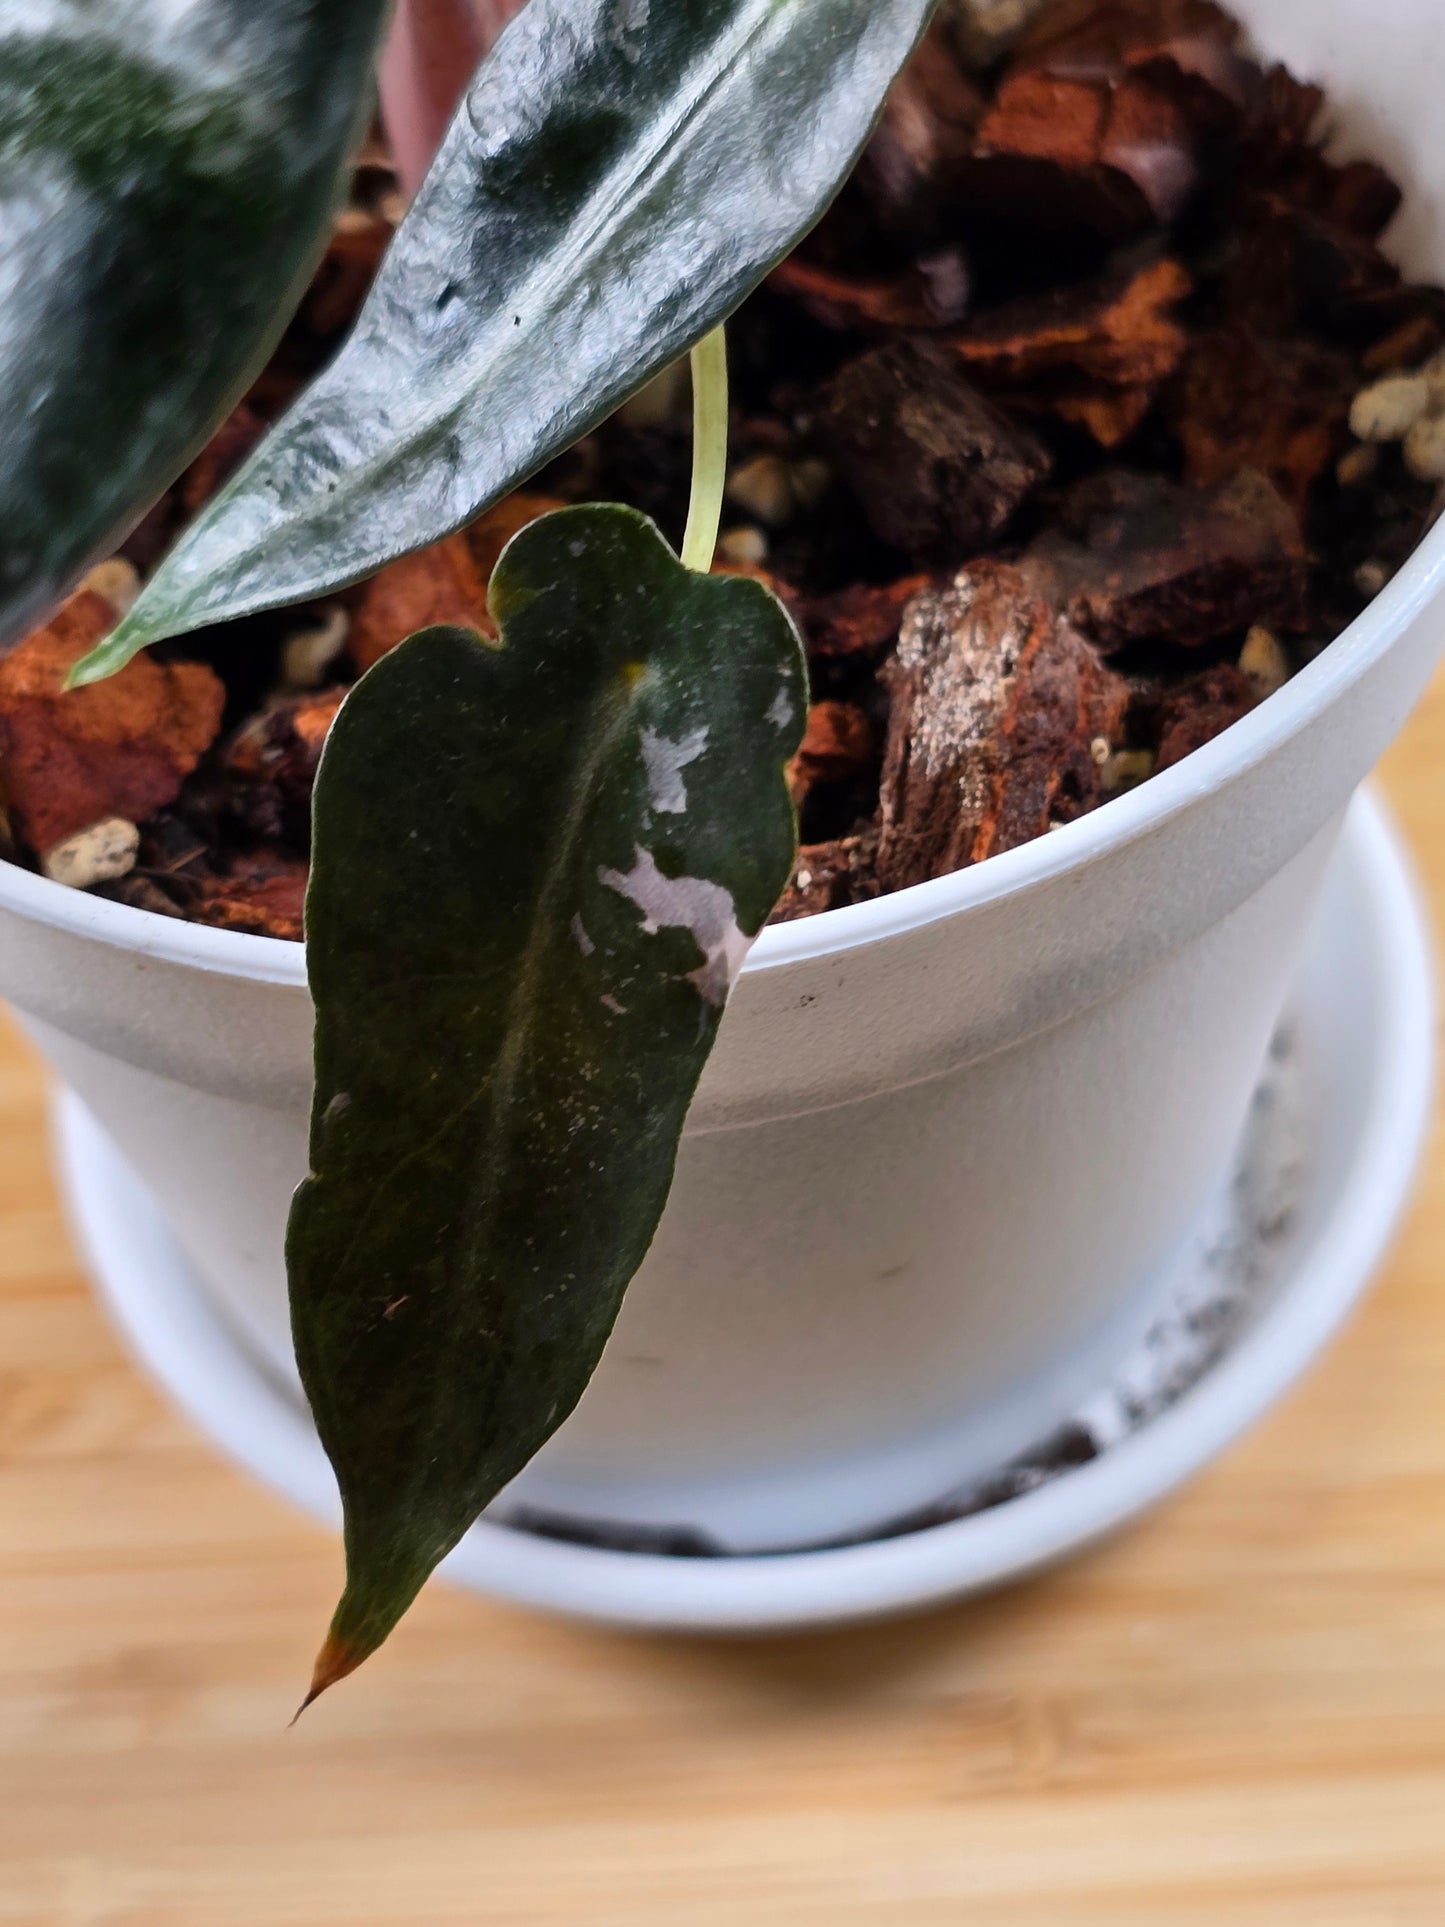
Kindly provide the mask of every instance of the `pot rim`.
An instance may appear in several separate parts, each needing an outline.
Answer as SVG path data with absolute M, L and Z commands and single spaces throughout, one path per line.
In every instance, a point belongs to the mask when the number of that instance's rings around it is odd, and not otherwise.
M 847 953 L 1042 887 L 1094 864 L 1137 841 L 1248 774 L 1341 698 L 1389 651 L 1433 601 L 1445 594 L 1445 523 L 1442 516 L 1379 596 L 1309 664 L 1255 710 L 1179 763 L 1069 824 L 978 865 L 866 902 L 763 928 L 743 967 L 750 973 Z M 0 907 L 57 930 L 142 956 L 232 978 L 305 988 L 305 944 L 209 927 L 90 895 L 0 860 Z

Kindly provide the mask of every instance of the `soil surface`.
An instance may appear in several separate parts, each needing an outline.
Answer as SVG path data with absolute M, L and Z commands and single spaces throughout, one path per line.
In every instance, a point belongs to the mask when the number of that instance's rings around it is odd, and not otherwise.
M 1445 294 L 1405 283 L 1380 245 L 1401 193 L 1378 166 L 1324 157 L 1327 105 L 1316 88 L 1251 58 L 1233 19 L 1210 0 L 1049 0 L 1005 48 L 979 28 L 988 11 L 953 0 L 896 88 L 878 132 L 828 218 L 731 324 L 734 438 L 719 567 L 764 575 L 795 615 L 808 647 L 814 694 L 805 741 L 791 773 L 804 847 L 778 919 L 837 908 L 978 862 L 1077 818 L 1190 754 L 1271 695 L 1383 589 L 1438 512 L 1445 473 Z M 443 620 L 487 628 L 485 585 L 503 543 L 536 514 L 566 501 L 621 499 L 647 511 L 679 541 L 689 492 L 690 400 L 686 367 L 674 369 L 479 523 L 328 602 L 215 628 L 158 649 L 109 682 L 63 697 L 64 672 L 114 621 L 168 546 L 335 348 L 355 314 L 403 207 L 383 147 L 372 141 L 317 277 L 270 365 L 204 453 L 62 611 L 0 664 L 0 781 L 10 859 L 154 912 L 288 939 L 302 936 L 311 778 L 347 684 L 413 630 Z

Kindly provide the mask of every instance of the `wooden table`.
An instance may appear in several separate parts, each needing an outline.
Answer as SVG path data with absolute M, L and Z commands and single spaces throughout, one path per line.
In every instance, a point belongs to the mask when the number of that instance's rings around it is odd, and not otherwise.
M 367 1673 L 285 1730 L 339 1578 L 329 1537 L 230 1468 L 137 1377 L 90 1300 L 53 1202 L 36 1066 L 8 1036 L 0 1041 L 0 1922 L 37 1927 L 742 1927 L 1156 1927 L 1439 1927 L 1445 1919 L 1445 1153 L 1437 1151 L 1407 1234 L 1369 1307 L 1306 1386 L 1241 1447 L 1149 1520 L 1063 1571 L 988 1600 L 879 1629 L 741 1643 L 618 1636 L 559 1623 L 435 1588 Z M 1445 904 L 1445 680 L 1390 763 L 1389 785 L 1436 895 Z

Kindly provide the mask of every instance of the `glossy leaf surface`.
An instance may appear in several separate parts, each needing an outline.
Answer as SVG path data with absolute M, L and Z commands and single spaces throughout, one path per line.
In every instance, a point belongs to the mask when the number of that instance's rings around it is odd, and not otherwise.
M 484 62 L 400 231 L 348 346 L 187 534 L 116 637 L 85 666 L 83 677 L 109 672 L 149 641 L 333 589 L 462 525 L 573 442 L 729 313 L 821 215 L 866 139 L 890 84 L 927 20 L 933 0 L 530 0 Z
M 629 510 L 589 506 L 536 521 L 505 552 L 491 586 L 500 645 L 454 628 L 421 632 L 382 660 L 345 700 L 323 755 L 315 797 L 307 956 L 318 1021 L 312 1171 L 294 1203 L 288 1254 L 298 1361 L 345 1503 L 348 1580 L 315 1689 L 350 1670 L 385 1637 L 439 1559 L 563 1421 L 583 1391 L 663 1210 L 684 1119 L 738 965 L 788 879 L 796 832 L 783 770 L 802 733 L 806 669 L 792 622 L 759 582 L 686 572 L 648 520 Z
M 246 387 L 299 296 L 325 236 L 370 95 L 370 72 L 387 0 L 10 0 L 0 10 L 0 538 L 0 643 L 14 642 L 47 613 L 87 565 L 113 548 L 191 457 Z

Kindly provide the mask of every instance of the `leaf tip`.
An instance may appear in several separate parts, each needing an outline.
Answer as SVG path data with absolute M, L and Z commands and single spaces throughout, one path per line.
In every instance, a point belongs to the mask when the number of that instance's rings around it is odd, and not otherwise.
M 64 693 L 68 693 L 103 679 L 108 673 L 105 657 L 101 647 L 97 646 L 69 668 L 62 685 Z
M 144 597 L 122 617 L 116 626 L 71 667 L 65 679 L 64 688 L 67 692 L 104 680 L 120 672 L 149 645 L 162 639 L 169 632 L 150 621 L 143 609 Z
M 66 676 L 63 687 L 68 692 L 108 679 L 127 666 L 151 638 L 142 635 L 138 637 L 123 623 L 72 665 Z
M 328 1637 L 316 1659 L 309 1688 L 288 1726 L 293 1728 L 302 1715 L 323 1693 L 359 1668 L 372 1649 L 337 1638 L 333 1632 Z

